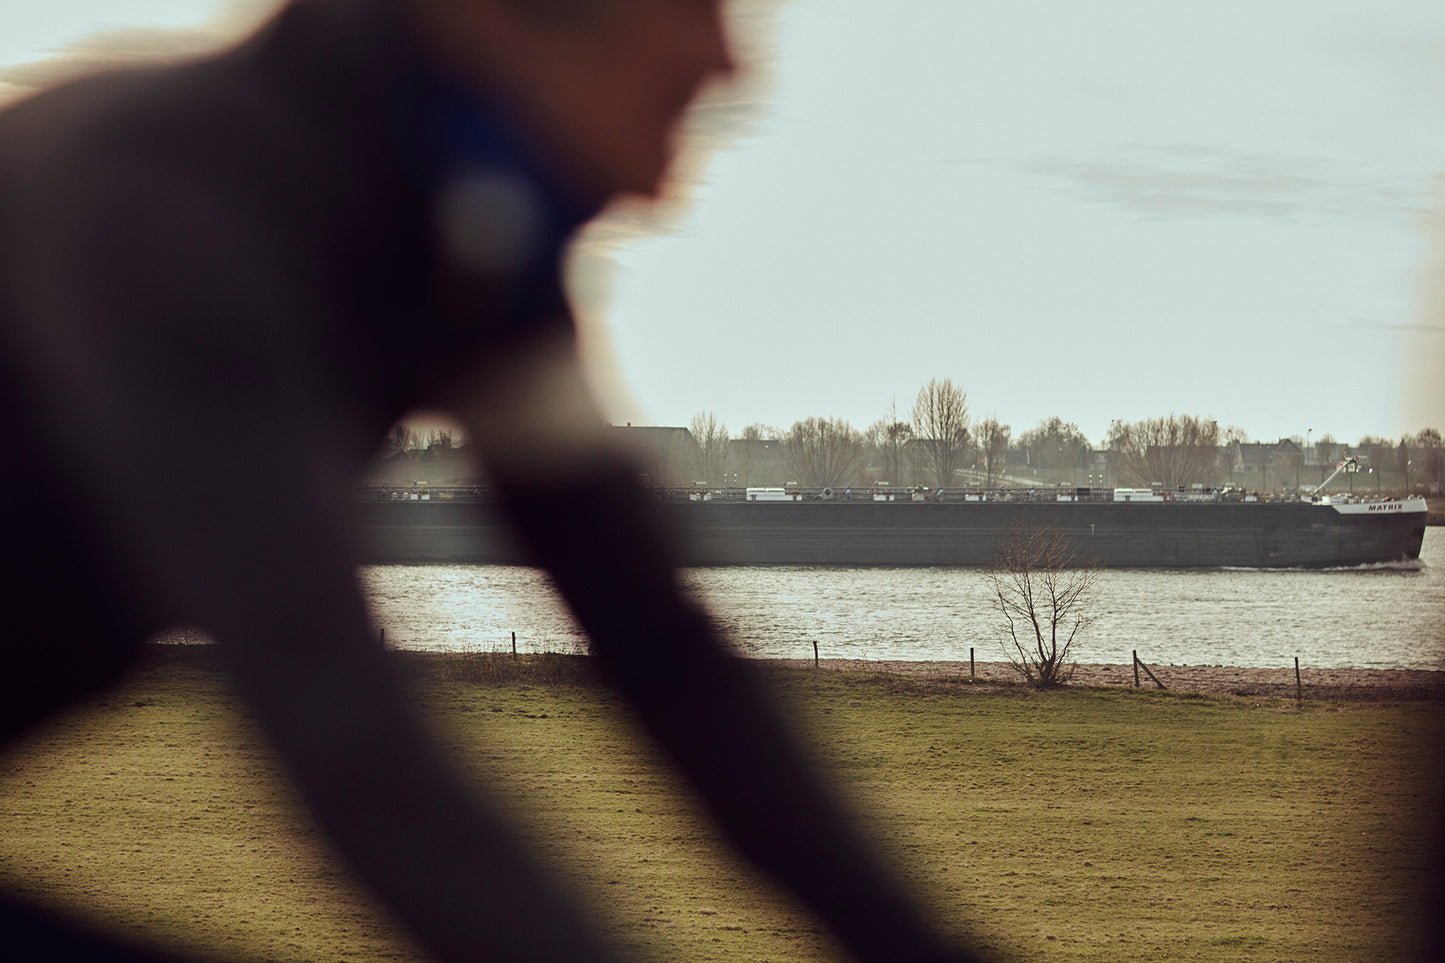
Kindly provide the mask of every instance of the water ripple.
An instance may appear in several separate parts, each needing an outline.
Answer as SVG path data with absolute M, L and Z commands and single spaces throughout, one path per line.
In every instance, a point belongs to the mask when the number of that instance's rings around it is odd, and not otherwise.
M 1445 670 L 1445 531 L 1428 530 L 1421 564 L 1329 570 L 1121 570 L 1107 572 L 1102 581 L 1096 623 L 1074 648 L 1080 662 L 1129 663 L 1132 651 L 1151 664 L 1283 667 L 1298 656 L 1302 666 Z M 745 652 L 762 657 L 812 658 L 814 642 L 825 659 L 968 660 L 970 647 L 979 661 L 1003 660 L 999 624 L 981 571 L 961 568 L 910 569 L 781 566 L 689 569 L 685 579 Z M 519 651 L 570 651 L 584 641 L 545 576 L 534 569 L 503 566 L 421 565 L 366 567 L 360 573 L 368 601 L 390 644 L 403 648 L 445 650 L 509 649 L 514 631 Z

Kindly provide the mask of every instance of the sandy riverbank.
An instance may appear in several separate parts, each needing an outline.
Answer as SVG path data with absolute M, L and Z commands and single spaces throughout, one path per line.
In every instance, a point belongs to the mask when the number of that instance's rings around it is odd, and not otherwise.
M 1301 666 L 1298 689 L 1293 666 L 1274 668 L 1246 668 L 1227 666 L 1150 665 L 1149 670 L 1171 691 L 1230 696 L 1293 699 L 1301 692 L 1306 699 L 1370 702 L 1445 700 L 1445 671 L 1416 670 L 1326 669 Z M 970 679 L 970 664 L 966 661 L 851 660 L 834 658 L 820 660 L 818 670 L 891 674 L 922 682 L 956 683 Z M 1131 665 L 1077 664 L 1070 685 L 1084 687 L 1134 687 L 1135 674 Z M 972 667 L 973 686 L 983 691 L 1019 685 L 1021 677 L 1008 662 L 976 662 Z M 212 656 L 214 647 L 157 645 L 153 654 L 188 652 L 193 656 Z M 813 669 L 813 659 L 765 659 L 761 662 L 788 668 Z M 1138 675 L 1140 687 L 1157 689 L 1155 682 L 1142 669 Z M 398 651 L 403 657 L 435 655 L 435 653 Z
M 1445 672 L 1420 670 L 1314 669 L 1301 666 L 1299 682 L 1305 699 L 1365 701 L 1431 700 L 1445 699 Z M 1297 687 L 1294 666 L 1267 669 L 1220 666 L 1149 666 L 1156 678 L 1172 691 L 1248 697 L 1296 698 Z M 820 662 L 820 669 L 885 672 L 922 680 L 951 681 L 969 679 L 970 663 L 945 661 L 878 661 L 827 659 Z M 1078 686 L 1133 687 L 1136 676 L 1131 665 L 1079 664 L 1070 684 Z M 1011 665 L 1003 662 L 976 662 L 973 678 L 983 685 L 1017 684 L 1019 677 Z M 812 666 L 811 660 L 770 660 L 782 665 Z M 1142 669 L 1138 677 L 1143 688 L 1158 688 Z

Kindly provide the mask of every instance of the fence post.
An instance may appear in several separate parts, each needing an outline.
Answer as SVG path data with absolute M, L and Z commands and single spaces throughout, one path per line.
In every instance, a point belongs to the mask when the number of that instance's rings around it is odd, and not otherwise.
M 1147 665 L 1141 662 L 1137 656 L 1137 650 L 1133 650 L 1134 654 L 1135 675 L 1136 679 L 1136 686 L 1138 686 L 1138 670 L 1141 666 L 1144 671 L 1153 682 L 1162 690 L 1167 688 L 1154 674 Z
M 971 679 L 975 677 L 974 647 L 970 647 L 970 677 Z
M 1299 665 L 1299 658 L 1295 655 L 1294 661 L 1297 689 L 1297 702 L 1302 704 L 1302 683 Z
M 812 643 L 814 649 L 815 661 L 815 669 L 819 668 L 819 652 L 817 640 L 813 640 Z
M 516 634 L 514 630 L 511 634 L 511 641 L 512 657 L 515 659 L 517 655 Z

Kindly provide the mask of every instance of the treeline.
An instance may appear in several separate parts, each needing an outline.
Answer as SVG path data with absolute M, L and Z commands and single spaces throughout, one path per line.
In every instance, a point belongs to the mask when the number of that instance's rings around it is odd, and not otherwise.
M 1172 414 L 1133 422 L 1115 419 L 1102 443 L 1095 447 L 1076 424 L 1056 416 L 1018 434 L 994 415 L 974 418 L 964 388 L 945 378 L 929 380 L 905 409 L 892 400 L 879 419 L 861 429 L 840 418 L 813 416 L 799 420 L 786 430 L 755 423 L 734 434 L 710 411 L 699 412 L 687 426 L 696 449 L 682 454 L 682 468 L 695 482 L 741 485 L 763 482 L 759 469 L 780 467 L 789 480 L 809 489 L 886 483 L 937 488 L 978 487 L 1034 483 L 1178 487 L 1197 484 L 1212 487 L 1235 484 L 1261 489 L 1313 487 L 1345 457 L 1359 456 L 1375 487 L 1439 493 L 1445 469 L 1445 449 L 1439 429 L 1429 428 L 1395 441 L 1372 435 L 1348 446 L 1328 435 L 1252 442 L 1243 429 L 1202 416 Z
M 1346 457 L 1359 456 L 1364 477 L 1352 476 L 1345 483 L 1378 491 L 1440 493 L 1445 477 L 1445 451 L 1440 430 L 1431 427 L 1397 440 L 1371 435 L 1349 445 L 1327 433 L 1253 442 L 1244 430 L 1203 416 L 1172 414 L 1136 421 L 1113 420 L 1106 436 L 1095 445 L 1075 424 L 1055 415 L 1019 433 L 995 415 L 975 416 L 963 388 L 947 378 L 929 380 L 905 406 L 892 399 L 876 420 L 862 429 L 836 417 L 810 416 L 784 429 L 755 422 L 734 433 L 711 411 L 700 412 L 683 428 L 632 428 L 639 454 L 649 463 L 658 484 L 732 486 L 798 484 L 807 488 L 866 486 L 886 482 L 898 487 L 985 488 L 1023 485 L 1213 487 L 1232 485 L 1261 491 L 1314 488 Z M 395 426 L 376 463 L 400 461 L 387 475 L 387 484 L 425 477 L 433 483 L 473 483 L 465 459 L 453 459 L 461 439 L 439 428 L 419 432 L 403 424 Z

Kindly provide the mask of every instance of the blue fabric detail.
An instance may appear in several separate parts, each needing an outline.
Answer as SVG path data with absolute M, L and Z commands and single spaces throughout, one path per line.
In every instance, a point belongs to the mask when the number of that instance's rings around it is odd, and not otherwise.
M 540 217 L 541 234 L 530 262 L 505 280 L 507 309 L 504 318 L 476 319 L 480 327 L 500 324 L 510 330 L 525 328 L 567 310 L 560 286 L 561 263 L 565 247 L 578 228 L 598 212 L 600 204 L 584 202 L 533 150 L 503 111 L 470 87 L 435 73 L 417 70 L 403 82 L 395 100 L 396 143 L 404 174 L 420 194 L 432 202 L 459 180 L 480 171 L 505 174 L 527 185 Z

